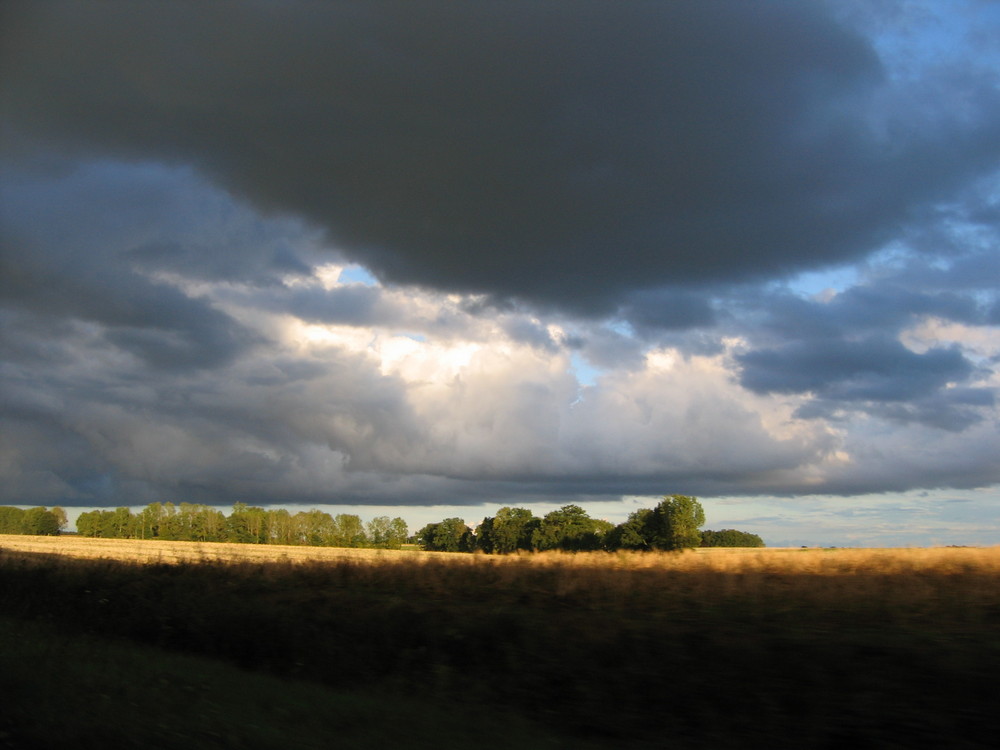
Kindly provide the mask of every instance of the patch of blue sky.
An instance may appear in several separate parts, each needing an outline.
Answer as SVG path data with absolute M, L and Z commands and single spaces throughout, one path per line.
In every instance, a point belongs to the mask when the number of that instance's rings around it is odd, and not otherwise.
M 590 363 L 580 354 L 575 352 L 570 355 L 571 369 L 580 385 L 584 387 L 590 387 L 596 385 L 598 378 L 603 374 L 603 370 L 594 366 Z
M 339 275 L 339 281 L 346 284 L 355 283 L 362 284 L 368 286 L 378 286 L 378 281 L 365 267 L 358 265 L 352 265 L 344 268 Z
M 634 327 L 628 321 L 621 319 L 614 319 L 606 322 L 607 328 L 628 338 L 636 338 L 636 333 Z
M 407 338 L 420 343 L 423 343 L 427 341 L 427 336 L 423 334 L 413 332 L 401 331 L 397 331 L 392 334 L 394 336 Z
M 830 290 L 839 293 L 859 283 L 860 274 L 855 266 L 842 266 L 834 268 L 800 273 L 786 282 L 787 286 L 795 293 L 810 298 L 826 293 Z

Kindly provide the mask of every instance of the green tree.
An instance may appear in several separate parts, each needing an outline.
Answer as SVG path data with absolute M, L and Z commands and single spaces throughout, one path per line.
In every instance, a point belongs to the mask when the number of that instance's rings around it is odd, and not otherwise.
M 608 533 L 605 538 L 605 548 L 611 550 L 625 549 L 630 550 L 648 550 L 652 548 L 648 536 L 649 520 L 654 510 L 646 508 L 638 510 L 630 514 L 627 520 Z
M 232 512 L 226 522 L 226 536 L 228 541 L 244 543 L 264 544 L 268 542 L 269 533 L 267 527 L 267 517 L 264 508 L 248 506 L 244 503 L 240 502 L 234 504 Z M 186 528 L 184 533 L 190 533 Z
M 4 506 L 0 508 L 0 533 L 7 534 L 19 534 L 23 533 L 23 519 L 25 511 L 22 509 L 10 506 Z
M 758 548 L 766 546 L 761 537 L 756 534 L 732 529 L 717 530 L 706 530 L 702 532 L 701 547 L 751 547 Z
M 391 520 L 387 545 L 389 548 L 398 549 L 406 542 L 409 531 L 406 521 L 400 517 L 396 517 Z
M 183 526 L 176 507 L 173 503 L 168 501 L 162 504 L 158 535 L 161 538 L 165 540 L 179 540 L 183 538 Z
M 494 553 L 496 549 L 495 540 L 493 530 L 495 521 L 495 517 L 484 517 L 483 521 L 479 524 L 475 531 L 475 543 L 477 549 L 488 554 Z
M 607 523 L 590 518 L 586 511 L 576 505 L 567 505 L 546 515 L 532 533 L 532 543 L 534 548 L 540 550 L 560 549 L 574 551 L 593 550 L 600 549 L 603 535 L 611 526 Z
M 361 518 L 353 514 L 339 514 L 334 518 L 336 529 L 336 538 L 335 545 L 343 547 L 365 547 L 368 543 L 368 538 Z
M 370 545 L 376 548 L 384 548 L 387 544 L 389 532 L 390 520 L 388 516 L 377 516 L 367 523 L 367 536 Z
M 131 538 L 136 525 L 135 520 L 128 507 L 121 506 L 112 511 L 101 511 L 99 519 L 101 536 L 105 538 Z
M 137 514 L 136 525 L 138 533 L 138 537 L 142 539 L 152 539 L 159 536 L 160 528 L 160 523 L 163 516 L 163 507 L 161 503 L 157 502 L 153 502 L 148 505 L 141 511 Z
M 295 524 L 293 518 L 287 509 L 280 508 L 267 511 L 267 524 L 270 531 L 270 537 L 269 541 L 274 544 L 285 545 L 291 545 L 299 543 L 296 533 Z
M 705 522 L 704 510 L 696 498 L 682 495 L 666 496 L 653 510 L 652 514 L 647 517 L 647 536 L 652 547 L 661 550 L 678 550 L 699 547 L 701 539 L 700 528 Z
M 450 518 L 437 523 L 428 524 L 419 531 L 417 535 L 419 542 L 425 550 L 434 551 L 459 552 L 471 552 L 476 544 L 471 531 L 462 518 Z
M 25 511 L 22 517 L 22 529 L 21 533 L 35 535 L 59 535 L 59 522 L 55 514 L 44 507 L 34 507 Z
M 400 518 L 391 519 L 387 516 L 380 516 L 372 519 L 367 525 L 367 541 L 370 546 L 377 548 L 383 548 L 398 549 L 406 539 L 408 531 L 405 522 Z
M 328 513 L 315 509 L 297 513 L 294 518 L 296 533 L 300 543 L 311 546 L 338 546 L 339 542 L 337 525 L 332 517 Z
M 78 516 L 76 524 L 78 534 L 87 537 L 101 537 L 101 528 L 100 511 L 95 510 L 82 513 Z
M 492 531 L 494 538 L 494 551 L 501 554 L 509 553 L 519 550 L 528 550 L 533 549 L 533 536 L 535 531 L 540 528 L 542 521 L 536 517 L 530 510 L 522 508 L 503 507 L 497 513 L 493 522 Z
M 66 512 L 62 507 L 56 506 L 51 509 L 51 512 L 56 519 L 58 524 L 58 528 L 60 533 L 65 530 L 68 524 L 68 518 Z

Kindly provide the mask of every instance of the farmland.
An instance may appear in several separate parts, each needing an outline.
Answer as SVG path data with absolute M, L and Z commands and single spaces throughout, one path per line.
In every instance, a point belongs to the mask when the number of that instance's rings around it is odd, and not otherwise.
M 6 627 L 67 644 L 81 637 L 128 648 L 140 660 L 176 658 L 208 660 L 216 668 L 252 669 L 255 679 L 279 679 L 303 689 L 342 691 L 428 717 L 443 709 L 456 722 L 491 732 L 488 716 L 499 716 L 513 746 L 706 747 L 803 747 L 841 742 L 870 747 L 989 747 L 999 726 L 993 707 L 1000 646 L 1000 547 L 879 550 L 701 550 L 680 554 L 603 553 L 494 556 L 394 551 L 20 536 L 0 538 L 0 580 Z M 438 747 L 472 747 L 476 739 L 457 729 L 442 728 L 431 744 Z M 351 747 L 377 746 L 386 738 L 374 730 L 350 738 Z M 285 720 L 263 713 L 257 718 L 276 731 Z M 206 742 L 207 730 L 188 729 L 207 746 L 238 746 Z M 87 704 L 76 706 L 78 715 L 94 710 Z M 183 711 L 173 721 L 184 729 Z

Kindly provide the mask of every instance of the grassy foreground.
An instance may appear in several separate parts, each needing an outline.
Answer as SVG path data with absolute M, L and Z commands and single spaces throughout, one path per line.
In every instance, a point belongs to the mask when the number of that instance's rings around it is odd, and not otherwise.
M 5 696 L 0 724 L 0 748 L 187 750 L 214 748 L 325 750 L 329 748 L 409 748 L 433 750 L 443 747 L 476 747 L 484 733 L 491 737 L 490 747 L 515 750 L 531 747 L 558 749 L 571 747 L 512 712 L 492 712 L 481 717 L 476 726 L 455 720 L 454 712 L 432 702 L 366 691 L 337 690 L 315 683 L 252 672 L 212 658 L 168 652 L 153 647 L 110 639 L 77 635 L 0 616 L 0 692 Z M 443 730 L 449 738 L 441 743 Z
M 79 681 L 100 671 L 74 644 L 114 643 L 132 662 L 112 673 L 111 705 L 123 712 L 125 726 L 164 722 L 153 706 L 176 705 L 167 724 L 200 734 L 203 747 L 384 747 L 386 726 L 397 732 L 399 747 L 422 747 L 404 717 L 412 705 L 428 707 L 430 742 L 440 748 L 580 746 L 581 738 L 608 747 L 992 747 L 1000 725 L 995 709 L 1000 640 L 1000 549 L 712 551 L 675 555 L 609 554 L 507 557 L 375 553 L 303 560 L 212 559 L 202 551 L 183 564 L 85 559 L 13 550 L 7 536 L 0 539 L 0 589 L 3 607 L 4 673 L 15 683 L 6 694 L 45 695 L 54 687 L 54 668 L 9 670 L 9 664 L 29 662 L 28 653 L 64 653 L 54 663 L 74 666 Z M 243 738 L 218 730 L 185 729 L 202 695 L 227 696 L 251 707 L 268 701 L 240 698 L 246 672 L 251 669 L 263 695 L 293 698 L 283 711 L 315 721 L 252 710 L 256 723 L 224 709 L 219 715 L 259 728 Z M 230 675 L 211 688 L 167 691 L 191 698 L 173 703 L 156 692 L 159 659 L 193 659 L 179 665 L 176 680 L 209 669 Z M 375 696 L 387 715 L 383 725 L 361 717 L 359 732 L 346 734 L 344 714 L 380 717 L 378 709 L 362 707 Z M 333 732 L 313 740 L 270 741 L 292 726 Z M 71 725 L 85 709 L 77 701 L 62 716 Z M 147 543 L 115 540 L 123 556 Z M 13 645 L 35 641 L 35 651 Z M 15 738 L 18 725 L 2 730 Z

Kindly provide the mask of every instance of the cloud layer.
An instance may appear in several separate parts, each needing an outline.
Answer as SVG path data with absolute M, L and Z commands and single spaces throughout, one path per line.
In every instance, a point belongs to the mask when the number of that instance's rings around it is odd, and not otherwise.
M 893 237 L 900 224 L 997 165 L 1000 101 L 994 81 L 970 74 L 948 82 L 947 99 L 964 103 L 959 109 L 932 108 L 908 86 L 894 85 L 870 42 L 816 3 L 545 3 L 220 3 L 198 14 L 179 4 L 33 4 L 11 13 L 5 56 L 7 110 L 15 144 L 42 138 L 72 152 L 186 163 L 262 208 L 301 215 L 326 231 L 332 244 L 388 281 L 547 303 L 581 312 L 609 312 L 624 292 L 656 286 L 763 278 L 862 257 Z
M 985 5 L 836 3 L 215 3 L 196 12 L 182 3 L 7 3 L 3 5 L 0 308 L 3 388 L 0 469 L 3 502 L 91 504 L 172 500 L 369 504 L 374 505 L 579 500 L 672 492 L 706 495 L 841 495 L 992 486 L 1000 481 L 997 392 L 1000 355 L 1000 83 L 1000 15 Z

